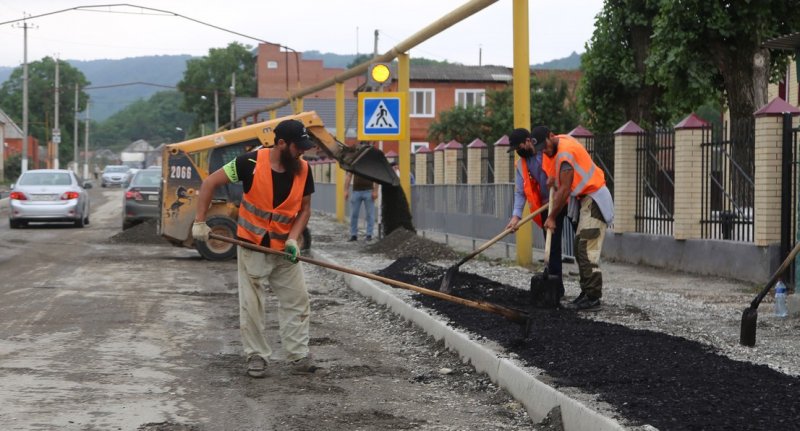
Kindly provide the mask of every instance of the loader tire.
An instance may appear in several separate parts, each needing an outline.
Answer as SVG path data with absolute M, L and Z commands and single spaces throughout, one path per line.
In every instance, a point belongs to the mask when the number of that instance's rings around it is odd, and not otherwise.
M 207 242 L 195 241 L 195 247 L 203 258 L 213 261 L 227 260 L 236 257 L 237 252 L 236 245 L 213 239 Z M 236 238 L 237 225 L 235 221 L 225 216 L 211 216 L 206 220 L 206 224 L 211 228 L 211 233 L 232 238 Z

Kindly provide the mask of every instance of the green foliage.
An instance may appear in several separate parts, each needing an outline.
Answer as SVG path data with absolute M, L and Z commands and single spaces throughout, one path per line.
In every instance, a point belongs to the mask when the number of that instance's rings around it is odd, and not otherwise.
M 365 62 L 369 60 L 373 57 L 371 54 L 358 54 L 360 55 L 354 57 L 353 60 L 348 63 L 345 67 L 348 69 L 352 68 Z
M 207 56 L 187 61 L 187 67 L 182 80 L 178 83 L 177 87 L 184 96 L 182 110 L 195 114 L 195 127 L 201 123 L 209 123 L 214 121 L 215 112 L 214 99 L 214 91 L 218 94 L 218 106 L 221 125 L 228 122 L 231 103 L 230 89 L 232 77 L 235 71 L 236 80 L 235 91 L 237 97 L 256 97 L 257 87 L 255 67 L 256 62 L 251 47 L 232 42 L 225 48 L 211 48 Z
M 574 104 L 570 104 L 567 82 L 551 74 L 544 82 L 540 83 L 532 75 L 530 84 L 531 92 L 530 99 L 532 125 L 546 125 L 556 133 L 567 133 L 578 125 L 578 116 Z
M 194 121 L 194 115 L 180 110 L 183 98 L 179 92 L 173 91 L 163 91 L 155 94 L 150 99 L 137 101 L 100 124 L 93 123 L 90 127 L 90 136 L 92 148 L 107 148 L 116 151 L 122 150 L 131 143 L 140 139 L 146 140 L 154 147 L 166 142 L 178 142 L 184 140 Z
M 22 159 L 21 154 L 13 154 L 7 158 L 4 163 L 4 175 L 6 179 L 10 182 L 14 182 L 18 179 L 21 174 L 21 161 Z
M 455 140 L 463 144 L 467 144 L 476 138 L 482 139 L 486 137 L 484 126 L 486 118 L 484 108 L 480 106 L 460 107 L 458 106 L 449 111 L 441 112 L 439 120 L 432 123 L 429 128 L 428 138 L 435 142 L 448 142 L 451 140 Z
M 28 102 L 29 134 L 38 139 L 43 146 L 51 137 L 51 130 L 54 126 L 55 104 L 55 61 L 51 56 L 28 64 Z M 59 147 L 60 160 L 73 160 L 73 119 L 75 115 L 75 97 L 74 86 L 86 87 L 89 83 L 81 72 L 64 61 L 59 60 L 59 123 L 61 134 L 61 143 Z M 22 128 L 23 106 L 23 67 L 14 68 L 10 78 L 0 86 L 0 108 L 5 112 Z M 89 97 L 85 92 L 79 91 L 79 112 L 85 109 Z

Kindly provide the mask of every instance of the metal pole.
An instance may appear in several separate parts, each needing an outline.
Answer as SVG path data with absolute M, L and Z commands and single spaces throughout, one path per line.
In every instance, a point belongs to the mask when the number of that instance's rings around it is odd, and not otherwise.
M 59 97 L 60 93 L 59 80 L 59 61 L 56 57 L 55 70 L 55 93 L 54 98 L 55 112 L 53 140 L 54 144 L 54 154 L 53 165 L 54 169 L 59 169 L 59 150 L 60 136 L 59 113 Z
M 219 109 L 218 94 L 218 90 L 214 89 L 214 102 L 215 116 L 214 123 L 215 127 L 215 131 L 219 129 Z
M 89 125 L 90 119 L 89 108 L 89 104 L 87 103 L 86 111 L 85 126 L 84 154 L 84 166 L 83 179 L 88 178 L 89 174 L 89 165 L 88 167 L 89 159 L 88 153 L 89 143 Z
M 783 118 L 781 180 L 781 259 L 785 258 L 790 252 L 792 245 L 790 227 L 791 229 L 791 200 L 792 202 L 791 191 L 792 151 L 792 113 L 784 113 Z
M 231 129 L 236 128 L 235 121 L 235 102 L 236 88 L 235 90 L 236 81 L 235 72 L 233 72 L 232 77 L 232 83 L 230 89 L 231 100 L 230 101 L 230 119 Z
M 73 169 L 76 174 L 79 172 L 78 165 L 79 167 L 78 138 L 79 140 L 78 121 L 79 97 L 79 93 L 78 84 L 75 82 L 74 112 L 73 113 L 74 124 L 73 141 L 73 153 L 74 151 L 73 160 L 74 165 Z
M 27 171 L 28 167 L 28 147 L 29 141 L 28 132 L 28 73 L 27 50 L 27 33 L 28 25 L 26 22 L 23 24 L 24 36 L 23 85 L 23 140 L 21 156 L 22 157 L 21 164 L 21 172 L 23 173 Z

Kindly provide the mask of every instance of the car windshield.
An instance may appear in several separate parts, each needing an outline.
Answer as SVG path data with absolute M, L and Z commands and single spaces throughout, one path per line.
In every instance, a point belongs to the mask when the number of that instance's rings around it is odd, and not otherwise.
M 160 185 L 161 177 L 161 170 L 144 170 L 138 172 L 134 178 L 131 184 L 133 186 L 137 186 L 152 187 Z
M 28 172 L 21 176 L 18 182 L 19 185 L 28 186 L 47 186 L 51 185 L 60 186 L 67 186 L 71 184 L 71 181 L 69 173 L 59 172 Z
M 107 173 L 126 173 L 129 169 L 128 167 L 122 166 L 109 166 L 105 168 L 104 172 Z

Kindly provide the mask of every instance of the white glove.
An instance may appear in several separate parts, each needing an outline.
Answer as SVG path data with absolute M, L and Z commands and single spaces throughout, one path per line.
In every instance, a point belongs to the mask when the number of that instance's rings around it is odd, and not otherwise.
M 210 227 L 204 222 L 194 222 L 192 226 L 192 236 L 195 241 L 200 241 L 205 242 L 209 241 L 209 235 L 211 231 Z

